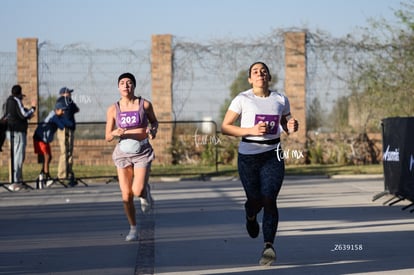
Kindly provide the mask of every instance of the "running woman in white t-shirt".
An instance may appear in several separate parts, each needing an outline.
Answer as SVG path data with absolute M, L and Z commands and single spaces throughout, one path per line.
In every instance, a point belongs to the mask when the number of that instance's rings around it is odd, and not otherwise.
M 289 99 L 282 94 L 276 91 L 269 90 L 269 83 L 272 77 L 266 64 L 262 62 L 255 62 L 249 67 L 248 80 L 252 88 L 237 95 L 232 101 L 225 116 L 221 127 L 222 133 L 233 136 L 242 137 L 238 151 L 238 171 L 247 199 L 245 204 L 246 218 L 246 227 L 250 237 L 255 238 L 259 235 L 260 228 L 257 219 L 257 214 L 263 209 L 262 227 L 264 242 L 264 248 L 259 263 L 263 265 L 270 265 L 276 260 L 276 254 L 273 247 L 279 219 L 277 204 L 276 200 L 282 185 L 285 169 L 283 157 L 281 157 L 280 136 L 280 131 L 293 132 L 298 131 L 298 121 L 291 117 Z M 234 124 L 240 117 L 240 127 Z

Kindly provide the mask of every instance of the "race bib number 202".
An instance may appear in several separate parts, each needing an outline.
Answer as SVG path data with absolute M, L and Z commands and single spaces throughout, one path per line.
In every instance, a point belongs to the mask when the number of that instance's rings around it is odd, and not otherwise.
M 135 127 L 139 125 L 139 118 L 138 111 L 127 111 L 129 112 L 124 112 L 120 113 L 120 127 L 122 128 L 126 128 Z

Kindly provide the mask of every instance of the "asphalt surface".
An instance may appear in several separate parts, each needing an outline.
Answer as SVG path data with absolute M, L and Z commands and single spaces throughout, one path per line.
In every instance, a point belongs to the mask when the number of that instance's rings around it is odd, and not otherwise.
M 242 274 L 246 275 L 271 274 L 414 274 L 414 215 L 409 207 L 402 212 L 402 208 L 411 205 L 408 201 L 395 202 L 389 194 L 372 199 L 385 189 L 382 176 L 369 177 L 332 178 L 310 177 L 286 177 L 278 202 L 280 218 L 279 228 L 275 244 L 278 259 L 272 267 L 261 267 L 258 263 L 263 244 L 262 234 L 256 239 L 250 239 L 245 231 L 243 206 L 245 198 L 239 181 L 231 179 L 193 180 L 164 182 L 152 180 L 152 194 L 155 200 L 153 212 L 144 216 L 137 201 L 137 215 L 140 240 L 136 242 L 124 242 L 129 227 L 123 212 L 119 188 L 116 182 L 96 183 L 69 188 L 56 185 L 46 189 L 10 192 L 0 187 L 0 274 L 176 274 Z

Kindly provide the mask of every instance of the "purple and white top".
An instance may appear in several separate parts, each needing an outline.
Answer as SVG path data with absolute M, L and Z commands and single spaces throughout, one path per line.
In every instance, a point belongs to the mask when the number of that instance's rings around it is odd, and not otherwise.
M 144 109 L 144 102 L 145 100 L 140 97 L 138 98 L 139 102 L 139 106 L 138 110 L 121 112 L 120 108 L 119 101 L 115 103 L 116 109 L 116 124 L 118 128 L 130 129 L 139 128 L 146 128 L 148 124 L 148 120 Z

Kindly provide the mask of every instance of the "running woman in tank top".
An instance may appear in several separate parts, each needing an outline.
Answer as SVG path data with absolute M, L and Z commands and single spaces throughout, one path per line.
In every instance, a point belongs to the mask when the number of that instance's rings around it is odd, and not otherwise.
M 293 132 L 298 130 L 298 123 L 295 119 L 291 118 L 289 101 L 287 97 L 280 93 L 269 89 L 269 84 L 271 76 L 267 65 L 261 62 L 256 62 L 251 65 L 248 72 L 248 80 L 252 88 L 239 94 L 233 99 L 223 120 L 221 128 L 223 134 L 242 137 L 238 151 L 238 171 L 247 199 L 245 203 L 246 228 L 250 237 L 255 238 L 259 236 L 260 227 L 256 217 L 263 208 L 262 228 L 264 243 L 264 248 L 259 263 L 263 265 L 270 265 L 276 260 L 276 253 L 273 246 L 277 229 L 279 218 L 277 204 L 277 198 L 283 182 L 285 168 L 283 158 L 277 157 L 280 149 L 280 135 L 281 129 L 287 132 Z M 234 124 L 240 118 L 240 127 Z
M 136 84 L 135 76 L 130 73 L 124 73 L 119 76 L 118 81 L 118 88 L 121 98 L 119 101 L 109 107 L 107 111 L 105 139 L 109 142 L 115 138 L 119 139 L 112 155 L 113 160 L 117 168 L 117 172 L 125 213 L 130 226 L 130 230 L 125 239 L 127 241 L 134 241 L 138 240 L 136 216 L 136 210 L 134 204 L 134 197 L 139 197 L 141 202 L 141 208 L 144 213 L 148 213 L 151 208 L 153 199 L 150 192 L 149 177 L 151 164 L 154 157 L 154 152 L 149 140 L 155 138 L 157 133 L 158 123 L 151 103 L 143 98 L 134 95 Z

